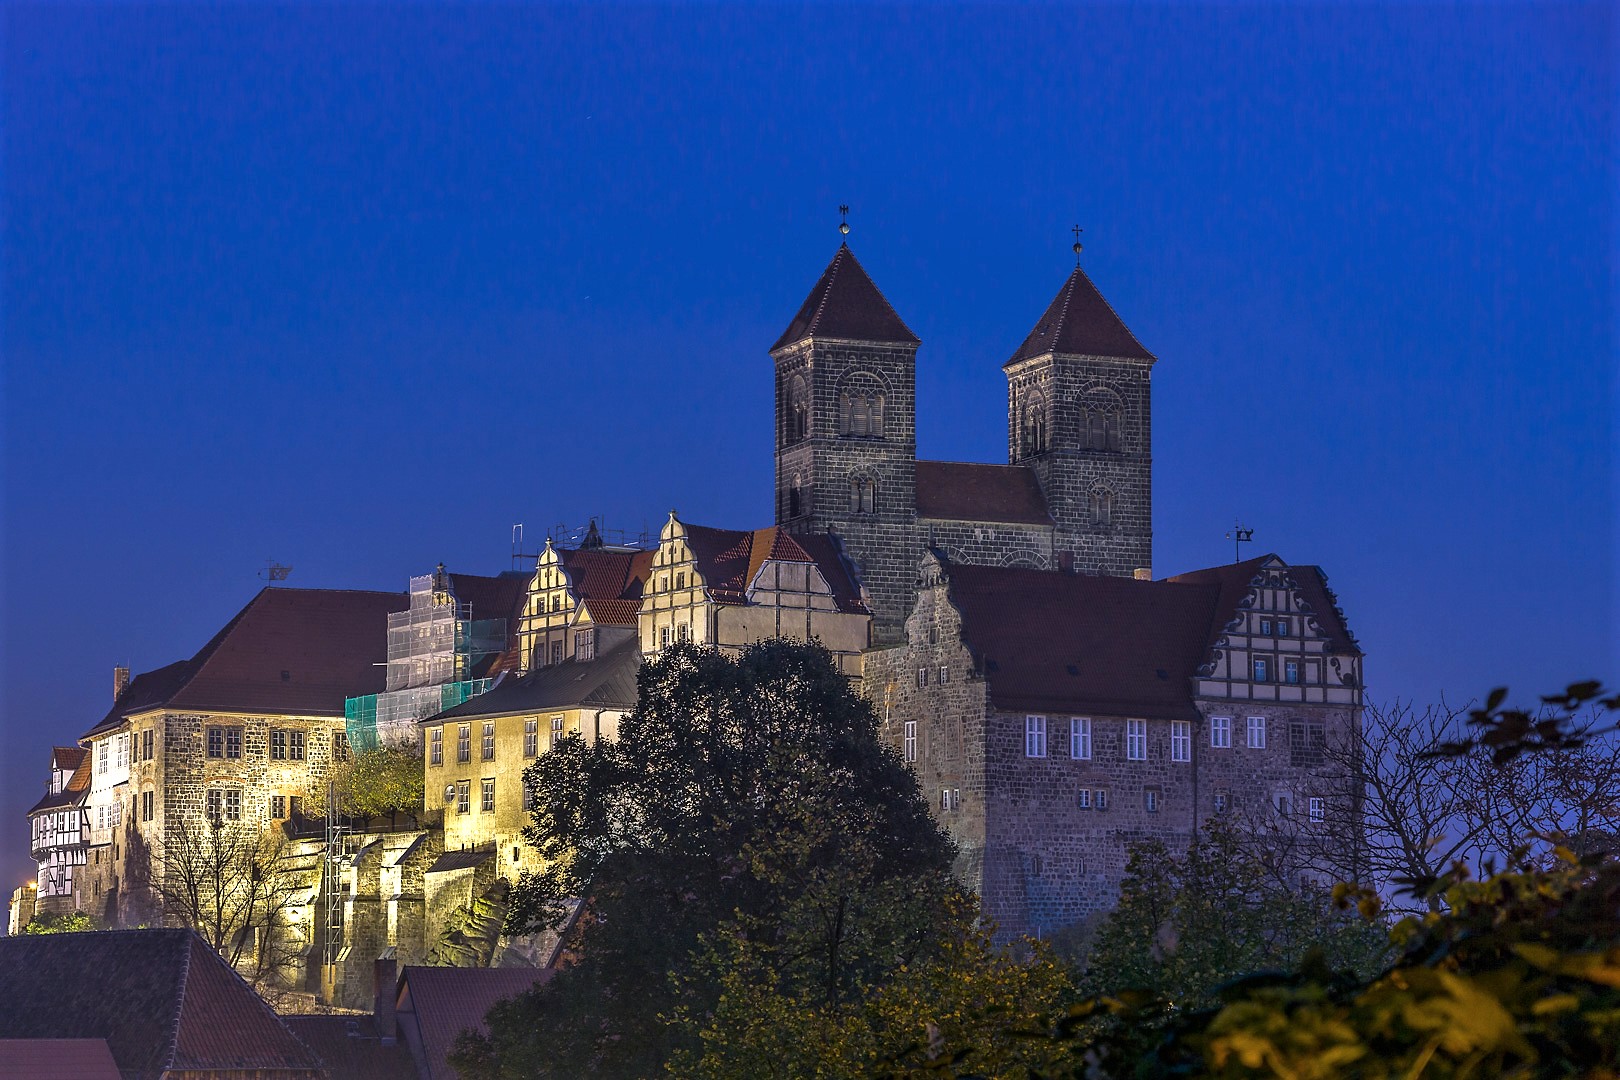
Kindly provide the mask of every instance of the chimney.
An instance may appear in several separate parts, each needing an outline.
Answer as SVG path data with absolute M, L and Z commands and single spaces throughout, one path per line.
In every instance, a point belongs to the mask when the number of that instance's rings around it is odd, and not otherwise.
M 115 703 L 121 698 L 130 680 L 130 669 L 126 666 L 115 666 L 114 673 L 114 699 Z
M 397 965 L 395 948 L 390 945 L 374 963 L 374 1022 L 381 1045 L 392 1045 L 396 1042 L 397 1030 L 396 1005 L 397 979 Z

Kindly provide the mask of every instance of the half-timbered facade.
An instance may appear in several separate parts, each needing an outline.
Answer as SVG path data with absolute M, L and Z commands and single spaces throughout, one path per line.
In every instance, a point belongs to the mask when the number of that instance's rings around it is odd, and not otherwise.
M 37 865 L 36 910 L 56 913 L 73 910 L 75 906 L 75 890 L 81 883 L 89 842 L 89 820 L 86 807 L 91 780 L 91 756 L 82 747 L 53 747 L 46 794 L 29 810 L 30 852 Z

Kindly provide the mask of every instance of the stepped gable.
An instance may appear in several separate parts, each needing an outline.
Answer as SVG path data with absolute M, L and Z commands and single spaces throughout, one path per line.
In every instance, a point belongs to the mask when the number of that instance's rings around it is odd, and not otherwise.
M 1223 635 L 1261 573 L 1268 568 L 1281 570 L 1291 579 L 1301 598 L 1311 609 L 1310 614 L 1328 639 L 1330 653 L 1361 656 L 1362 652 L 1346 624 L 1321 568 L 1313 565 L 1290 566 L 1275 554 L 1267 554 L 1241 562 L 1192 571 L 1169 578 L 1171 582 L 1213 585 L 1220 589 L 1217 617 L 1211 629 L 1210 647 Z
M 873 282 L 846 243 L 842 244 L 784 332 L 771 349 L 772 353 L 807 338 L 832 339 L 916 345 L 921 342 L 906 325 Z
M 387 615 L 406 608 L 410 599 L 403 593 L 265 587 L 192 658 L 136 677 L 103 720 L 80 738 L 85 739 L 120 726 L 126 717 L 157 708 L 198 712 L 225 711 L 266 714 L 343 717 L 345 698 L 380 692 L 385 688 L 386 671 Z
M 1143 581 L 1018 568 L 947 565 L 948 596 L 962 615 L 962 637 L 978 661 L 995 708 L 1014 711 L 1091 713 L 1162 719 L 1193 720 L 1198 718 L 1192 695 L 1192 679 L 1203 660 L 1220 591 L 1217 585 Z
M 1044 525 L 1053 525 L 1039 481 L 1033 470 L 1025 466 L 930 461 L 918 460 L 916 464 L 916 495 L 917 517 L 923 519 Z
M 326 1080 L 324 1064 L 199 936 L 185 929 L 148 929 L 0 938 L 0 1002 L 0 1038 L 104 1038 L 125 1080 L 152 1080 L 187 1071 L 247 1073 L 254 1070 L 265 1080 Z
M 1145 349 L 1080 267 L 1076 266 L 1033 329 L 1005 366 L 1048 353 L 1154 360 L 1153 354 Z

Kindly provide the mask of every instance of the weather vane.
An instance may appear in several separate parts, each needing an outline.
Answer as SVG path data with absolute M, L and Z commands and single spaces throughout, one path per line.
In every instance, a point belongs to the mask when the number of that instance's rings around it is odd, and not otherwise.
M 291 566 L 283 565 L 273 560 L 268 560 L 265 569 L 259 572 L 258 576 L 270 583 L 287 580 L 292 570 Z
M 1076 256 L 1076 261 L 1078 266 L 1080 254 L 1084 248 L 1080 240 L 1080 235 L 1084 230 L 1076 224 L 1072 229 L 1075 239 L 1073 246 L 1073 250 Z
M 846 204 L 838 206 L 841 217 L 841 222 L 839 226 L 840 233 L 847 236 L 850 230 L 847 220 L 850 207 Z
M 1254 529 L 1244 527 L 1235 518 L 1233 530 L 1226 533 L 1226 538 L 1234 541 L 1234 563 L 1241 562 L 1241 543 L 1252 542 Z

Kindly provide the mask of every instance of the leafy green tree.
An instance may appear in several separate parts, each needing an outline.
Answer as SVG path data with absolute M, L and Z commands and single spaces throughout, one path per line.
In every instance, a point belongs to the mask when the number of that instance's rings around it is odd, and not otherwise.
M 94 918 L 86 913 L 78 911 L 60 913 L 46 912 L 37 912 L 23 928 L 23 934 L 46 934 L 96 931 L 101 928 Z
M 957 891 L 948 875 L 953 847 L 931 817 L 910 770 L 878 736 L 875 715 L 820 646 L 776 640 L 750 645 L 735 660 L 711 649 L 679 644 L 642 666 L 636 709 L 621 722 L 618 741 L 593 743 L 567 738 L 526 770 L 534 817 L 524 836 L 545 859 L 546 870 L 522 878 L 513 890 L 507 926 L 514 933 L 562 923 L 583 897 L 577 928 L 581 961 L 540 989 L 492 1010 L 489 1039 L 465 1039 L 457 1066 L 471 1076 L 648 1076 L 660 1073 L 674 1054 L 697 1051 L 702 1023 L 722 995 L 712 960 L 729 937 L 747 940 L 748 978 L 766 974 L 791 997 L 834 1003 L 852 1000 L 929 949 Z
M 385 743 L 357 753 L 338 782 L 340 806 L 344 813 L 364 817 L 388 815 L 393 821 L 402 811 L 414 819 L 424 804 L 424 775 L 420 747 L 416 742 Z

